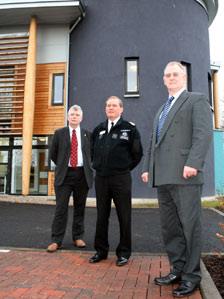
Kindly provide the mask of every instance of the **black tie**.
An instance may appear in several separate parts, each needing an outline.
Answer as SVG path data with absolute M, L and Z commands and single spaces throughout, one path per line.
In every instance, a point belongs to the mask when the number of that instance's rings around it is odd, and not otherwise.
M 111 125 L 110 132 L 112 128 L 113 128 L 114 124 L 115 123 L 111 122 Z

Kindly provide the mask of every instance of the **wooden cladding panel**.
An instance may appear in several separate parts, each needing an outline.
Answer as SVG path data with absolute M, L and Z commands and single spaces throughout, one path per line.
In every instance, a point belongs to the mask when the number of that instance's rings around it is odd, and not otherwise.
M 52 106 L 51 103 L 52 77 L 53 73 L 62 73 L 66 74 L 66 63 L 54 63 L 52 64 L 41 64 L 37 65 L 36 83 L 35 102 L 34 128 L 33 135 L 38 135 L 53 134 L 56 129 L 65 126 L 65 100 L 64 105 L 60 106 Z
M 25 66 L 22 67 L 18 65 L 14 65 L 10 67 L 6 65 L 7 66 L 0 66 L 0 135 L 10 135 L 21 134 L 23 125 L 22 126 L 23 112 L 24 87 L 25 73 Z M 19 84 L 17 80 L 22 80 Z
M 54 172 L 50 171 L 48 173 L 48 196 L 52 196 L 55 195 L 54 186 Z

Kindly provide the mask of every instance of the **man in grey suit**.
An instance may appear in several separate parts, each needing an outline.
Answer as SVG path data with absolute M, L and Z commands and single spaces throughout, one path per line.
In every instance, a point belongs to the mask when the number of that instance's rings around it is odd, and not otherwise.
M 169 98 L 166 103 L 159 110 L 154 120 L 152 136 L 149 148 L 146 154 L 143 167 L 142 180 L 149 183 L 152 187 L 157 187 L 159 205 L 160 209 L 162 231 L 164 242 L 170 263 L 171 267 L 171 272 L 166 276 L 154 278 L 157 285 L 168 285 L 173 283 L 180 282 L 179 287 L 173 290 L 174 297 L 182 297 L 187 296 L 192 293 L 198 288 L 201 278 L 200 265 L 201 243 L 201 193 L 203 181 L 203 167 L 207 151 L 212 138 L 212 123 L 211 110 L 207 98 L 203 95 L 198 93 L 186 91 L 186 70 L 182 64 L 174 61 L 167 64 L 164 71 L 163 80 L 169 94 Z
M 68 120 L 69 126 L 56 130 L 54 134 L 50 151 L 50 159 L 56 164 L 55 173 L 55 183 L 56 205 L 55 215 L 52 226 L 52 242 L 47 249 L 48 252 L 55 252 L 61 247 L 64 236 L 66 230 L 68 210 L 69 198 L 73 192 L 73 206 L 74 204 L 73 218 L 72 235 L 74 246 L 82 248 L 86 246 L 85 242 L 82 239 L 84 232 L 84 216 L 86 200 L 88 191 L 91 187 L 93 182 L 93 174 L 91 166 L 91 157 L 90 152 L 91 134 L 86 130 L 79 127 L 82 120 L 83 113 L 81 107 L 77 105 L 73 105 L 68 112 Z

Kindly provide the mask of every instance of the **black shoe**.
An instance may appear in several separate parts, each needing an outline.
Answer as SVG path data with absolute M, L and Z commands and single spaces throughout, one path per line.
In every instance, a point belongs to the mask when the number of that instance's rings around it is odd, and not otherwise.
M 128 259 L 124 257 L 118 257 L 118 258 L 116 262 L 117 267 L 118 266 L 122 266 L 128 263 Z
M 180 274 L 176 274 L 171 272 L 172 273 L 170 273 L 166 276 L 160 277 L 156 277 L 154 280 L 155 284 L 160 285 L 169 285 L 177 282 L 180 281 L 181 277 L 181 275 Z
M 181 281 L 181 282 L 178 288 L 174 289 L 173 292 L 173 296 L 176 297 L 181 297 L 179 298 L 183 297 L 188 296 L 198 289 L 199 285 L 200 284 L 189 282 L 191 281 Z
M 89 263 L 97 263 L 101 261 L 102 260 L 107 259 L 107 255 L 103 255 L 99 253 L 97 253 L 89 259 Z

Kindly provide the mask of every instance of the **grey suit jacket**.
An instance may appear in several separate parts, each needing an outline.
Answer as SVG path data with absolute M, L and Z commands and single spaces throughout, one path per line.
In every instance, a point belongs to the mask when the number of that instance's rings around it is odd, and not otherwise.
M 70 155 L 70 148 L 71 144 L 69 132 L 69 127 L 65 127 L 55 131 L 52 142 L 50 150 L 50 159 L 56 164 L 55 173 L 55 185 L 61 185 L 63 182 L 67 172 Z M 90 153 L 91 139 L 91 133 L 86 130 L 81 128 L 81 139 L 83 159 L 83 163 L 84 171 L 87 183 L 89 188 L 93 187 L 92 186 L 93 180 L 93 171 L 91 165 L 91 157 Z
M 212 136 L 212 113 L 207 99 L 204 95 L 197 93 L 183 91 L 170 110 L 160 134 L 160 139 L 156 142 L 156 130 L 158 122 L 163 106 L 159 110 L 154 120 L 153 129 L 150 145 L 145 156 L 143 168 L 143 172 L 149 172 L 150 178 L 149 182 L 150 186 L 157 186 L 167 184 L 203 184 L 203 167 L 206 155 Z M 189 166 L 197 169 L 198 173 L 197 176 L 187 179 L 183 179 L 183 170 L 184 166 Z

